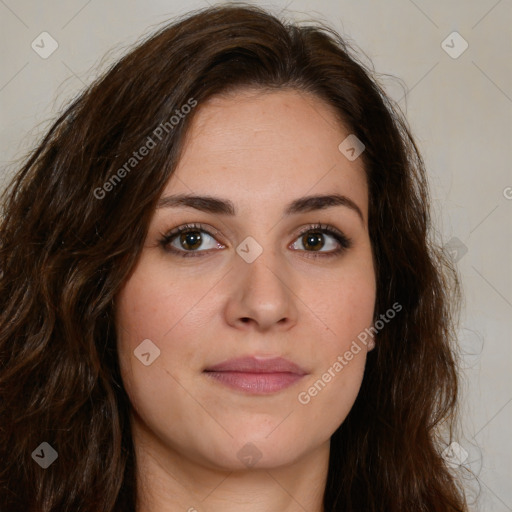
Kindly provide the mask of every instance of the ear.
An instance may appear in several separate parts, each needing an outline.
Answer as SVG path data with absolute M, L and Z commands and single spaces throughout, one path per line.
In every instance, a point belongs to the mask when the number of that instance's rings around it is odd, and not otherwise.
M 375 347 L 375 341 L 373 335 L 368 342 L 367 345 L 368 352 L 374 349 Z

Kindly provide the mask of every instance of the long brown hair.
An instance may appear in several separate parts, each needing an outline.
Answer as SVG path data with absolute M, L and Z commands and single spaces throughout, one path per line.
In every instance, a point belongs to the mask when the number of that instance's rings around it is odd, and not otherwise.
M 260 8 L 240 5 L 207 8 L 164 26 L 116 63 L 68 106 L 18 171 L 2 196 L 3 217 L 0 230 L 0 503 L 2 512 L 36 511 L 127 512 L 136 510 L 135 460 L 129 422 L 130 405 L 121 380 L 117 359 L 113 300 L 138 260 L 155 206 L 177 163 L 195 108 L 211 96 L 245 87 L 269 89 L 289 88 L 312 93 L 333 107 L 345 125 L 366 145 L 362 156 L 369 187 L 369 227 L 376 265 L 377 289 L 375 319 L 397 301 L 404 309 L 376 335 L 376 349 L 369 353 L 361 390 L 351 412 L 333 436 L 324 502 L 326 512 L 466 511 L 463 493 L 442 459 L 439 425 L 451 426 L 457 399 L 457 375 L 452 344 L 457 285 L 456 275 L 431 240 L 428 191 L 424 165 L 404 118 L 354 51 L 335 31 L 323 25 L 286 24 Z M 59 453 L 57 461 L 44 470 L 30 456 L 45 441 Z M 134 152 L 150 141 L 155 143 L 147 155 L 135 161 Z

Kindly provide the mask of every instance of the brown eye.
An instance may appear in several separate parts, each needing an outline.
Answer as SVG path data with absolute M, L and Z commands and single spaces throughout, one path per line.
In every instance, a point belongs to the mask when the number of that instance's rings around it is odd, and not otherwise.
M 185 249 L 189 250 L 193 250 L 199 248 L 202 242 L 202 238 L 200 232 L 201 231 L 189 231 L 180 234 L 179 239 L 181 246 Z
M 304 247 L 311 249 L 314 251 L 318 251 L 323 247 L 324 243 L 323 238 L 323 234 L 319 232 L 309 232 L 302 236 L 302 242 Z
M 292 248 L 297 249 L 304 253 L 309 257 L 328 257 L 340 255 L 344 251 L 352 246 L 352 241 L 336 228 L 327 225 L 319 224 L 310 226 L 303 230 L 296 242 L 292 243 Z
M 209 252 L 210 249 L 221 249 L 225 247 L 217 241 L 212 233 L 200 225 L 192 224 L 188 224 L 177 228 L 162 237 L 160 244 L 165 251 L 185 257 L 194 256 L 201 256 Z

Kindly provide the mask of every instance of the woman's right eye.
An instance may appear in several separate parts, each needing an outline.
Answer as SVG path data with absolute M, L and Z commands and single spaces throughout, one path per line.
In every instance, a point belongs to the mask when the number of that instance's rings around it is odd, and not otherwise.
M 196 224 L 189 224 L 177 228 L 162 237 L 160 243 L 165 250 L 183 257 L 200 256 L 204 253 L 212 249 L 223 249 L 225 246 L 216 241 L 212 234 L 203 226 Z M 205 248 L 204 244 L 209 241 L 210 246 Z M 202 251 L 198 249 L 202 247 Z

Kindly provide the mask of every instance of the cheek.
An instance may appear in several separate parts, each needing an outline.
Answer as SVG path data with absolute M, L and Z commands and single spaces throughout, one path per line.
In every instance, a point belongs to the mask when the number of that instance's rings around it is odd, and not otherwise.
M 200 324 L 208 321 L 202 298 L 205 292 L 200 285 L 186 286 L 191 283 L 187 278 L 177 279 L 161 265 L 156 264 L 152 259 L 143 257 L 129 279 L 116 297 L 116 325 L 118 354 L 122 378 L 126 390 L 135 409 L 149 417 L 156 411 L 169 411 L 169 399 L 178 401 L 184 394 L 182 384 L 188 385 L 188 373 L 200 368 L 202 363 L 201 338 L 197 333 L 208 332 L 208 326 Z M 149 356 L 138 360 L 137 355 L 148 354 Z M 147 367 L 144 363 L 144 359 L 149 359 Z M 143 350 L 138 347 L 148 347 Z
M 349 263 L 335 280 L 320 281 L 317 294 L 310 292 L 308 299 L 310 304 L 315 304 L 315 312 L 322 321 L 324 334 L 317 339 L 313 357 L 316 361 L 316 370 L 300 389 L 296 398 L 299 405 L 308 417 L 322 417 L 323 435 L 331 435 L 344 420 L 350 411 L 359 391 L 363 377 L 368 348 L 366 343 L 370 338 L 368 329 L 373 323 L 376 288 L 373 265 L 370 259 L 362 259 Z
M 368 258 L 358 260 L 354 258 L 337 272 L 336 277 L 330 276 L 318 276 L 313 282 L 315 286 L 311 286 L 311 281 L 304 283 L 299 293 L 304 302 L 321 323 L 321 328 L 325 335 L 323 341 L 321 350 L 330 355 L 346 350 L 353 339 L 366 329 L 372 325 L 376 294 L 376 284 L 372 261 Z
M 167 301 L 172 301 L 172 295 L 166 299 L 167 293 L 152 273 L 147 271 L 142 260 L 136 270 L 116 297 L 116 321 L 117 345 L 121 372 L 124 385 L 134 407 L 138 409 L 142 401 L 158 402 L 158 397 L 155 390 L 169 385 L 162 363 L 167 357 L 166 351 L 161 342 L 165 333 L 170 330 L 177 321 L 179 313 L 174 302 L 173 307 L 167 307 Z
M 213 286 L 206 278 L 201 282 L 188 277 L 178 276 L 167 267 L 157 263 L 150 257 L 143 257 L 127 282 L 116 298 L 116 328 L 118 335 L 119 356 L 127 367 L 132 366 L 138 372 L 139 368 L 133 352 L 143 340 L 150 339 L 160 350 L 160 354 L 154 365 L 163 367 L 172 372 L 181 371 L 183 360 L 191 367 L 199 364 L 200 337 L 196 336 L 197 332 L 207 320 L 206 302 L 204 298 L 205 291 Z
M 142 261 L 118 295 L 116 316 L 118 331 L 131 338 L 147 338 L 160 340 L 175 326 L 186 310 L 191 308 L 194 303 L 194 294 L 186 292 L 186 288 L 181 287 L 166 276 L 164 272 L 147 264 Z
M 180 311 L 174 296 L 168 293 L 162 293 L 157 281 L 152 280 L 149 274 L 142 272 L 132 276 L 116 299 L 117 306 L 116 315 L 117 347 L 122 381 L 132 407 L 145 424 L 150 425 L 153 430 L 159 426 L 165 425 L 171 438 L 179 436 L 179 432 L 175 432 L 175 425 L 180 425 L 174 407 L 169 406 L 183 397 L 183 390 L 175 376 L 180 361 L 190 360 L 189 347 L 185 344 L 176 344 L 171 351 L 163 342 L 164 336 L 179 321 Z M 146 279 L 140 280 L 139 275 L 144 275 Z M 183 414 L 185 410 L 179 409 L 179 413 Z

